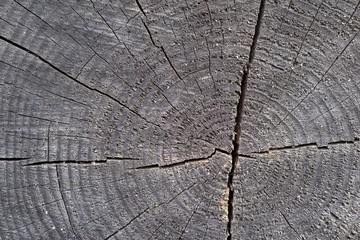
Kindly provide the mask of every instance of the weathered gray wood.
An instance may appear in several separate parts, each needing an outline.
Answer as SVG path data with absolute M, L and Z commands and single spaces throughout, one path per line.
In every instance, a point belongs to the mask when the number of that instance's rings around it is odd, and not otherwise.
M 340 239 L 360 237 L 359 196 L 360 79 L 359 1 L 244 1 L 37 1 L 3 0 L 0 8 L 0 239 Z
M 359 107 L 360 91 L 359 66 L 360 46 L 359 1 L 277 1 L 267 3 L 257 46 L 256 54 L 249 78 L 243 121 L 240 152 L 253 158 L 244 158 L 240 160 L 234 179 L 235 193 L 233 235 L 234 239 L 360 239 L 359 151 Z

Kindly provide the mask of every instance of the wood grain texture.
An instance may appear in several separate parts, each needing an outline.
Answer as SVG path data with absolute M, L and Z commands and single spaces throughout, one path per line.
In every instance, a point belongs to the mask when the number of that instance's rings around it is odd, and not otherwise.
M 293 0 L 179 1 L 126 0 L 108 1 L 2 0 L 0 9 L 0 239 L 348 239 L 360 239 L 360 142 L 360 33 L 360 2 L 355 0 L 297 1 Z

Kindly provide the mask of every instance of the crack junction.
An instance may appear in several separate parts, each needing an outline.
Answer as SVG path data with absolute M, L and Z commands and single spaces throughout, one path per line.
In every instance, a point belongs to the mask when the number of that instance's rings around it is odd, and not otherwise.
M 234 175 L 239 158 L 243 154 L 240 154 L 240 147 L 241 125 L 244 110 L 244 106 L 246 94 L 248 78 L 250 71 L 251 65 L 253 61 L 255 54 L 256 47 L 260 32 L 260 28 L 262 20 L 264 14 L 265 4 L 266 0 L 261 0 L 259 9 L 258 16 L 252 43 L 250 50 L 248 61 L 243 68 L 241 84 L 241 91 L 238 102 L 237 107 L 237 112 L 235 120 L 235 124 L 233 144 L 233 149 L 231 153 L 232 159 L 232 165 L 229 173 L 228 182 L 229 193 L 228 202 L 228 218 L 227 231 L 228 235 L 227 240 L 232 240 L 232 222 L 234 215 L 234 205 L 235 191 L 233 187 L 233 183 Z

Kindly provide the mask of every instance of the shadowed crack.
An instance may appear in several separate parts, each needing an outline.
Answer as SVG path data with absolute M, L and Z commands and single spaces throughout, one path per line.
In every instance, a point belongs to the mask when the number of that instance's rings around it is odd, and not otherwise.
M 102 95 L 110 99 L 137 116 L 146 122 L 150 124 L 155 126 L 160 127 L 158 124 L 147 120 L 147 119 L 134 110 L 130 108 L 122 103 L 117 99 L 109 94 L 101 91 L 95 88 L 91 87 L 84 83 L 78 80 L 59 68 L 54 65 L 36 53 L 16 43 L 0 35 L 0 39 L 24 51 L 39 59 L 42 62 L 51 67 L 51 68 L 65 76 L 78 84 L 91 91 L 94 91 L 101 95 Z
M 257 42 L 259 37 L 261 24 L 264 12 L 265 4 L 266 0 L 261 0 L 259 9 L 258 16 L 252 43 L 250 50 L 248 61 L 244 67 L 242 74 L 241 87 L 241 91 L 239 99 L 237 106 L 237 112 L 235 120 L 235 130 L 234 128 L 235 135 L 233 141 L 233 149 L 231 153 L 232 157 L 232 166 L 229 173 L 228 180 L 229 195 L 228 200 L 228 222 L 227 226 L 228 240 L 232 240 L 232 222 L 234 215 L 234 199 L 235 191 L 233 187 L 233 180 L 236 167 L 240 155 L 239 150 L 240 146 L 241 126 L 242 119 L 246 94 L 248 77 L 250 72 L 251 65 L 254 59 Z
M 298 232 L 294 227 L 289 221 L 282 211 L 280 210 L 278 210 L 282 216 L 285 220 L 288 226 L 298 235 L 300 239 L 304 239 L 302 238 L 301 238 L 300 234 Z
M 136 0 L 136 3 L 143 15 L 146 17 L 146 13 L 145 13 L 143 8 L 139 1 L 140 0 Z
M 154 209 L 158 208 L 164 204 L 169 204 L 176 199 L 182 194 L 192 188 L 196 185 L 198 184 L 198 182 L 194 182 L 194 183 L 185 188 L 179 192 L 174 196 L 170 199 L 155 206 L 149 207 L 146 208 L 130 220 L 130 221 L 107 237 L 104 239 L 107 240 L 113 237 L 117 234 L 122 230 L 129 226 L 131 223 L 140 217 L 148 211 Z M 151 239 L 153 235 L 157 232 L 166 221 L 169 217 L 166 217 L 165 219 L 159 226 L 152 234 L 148 239 Z M 202 184 L 206 183 L 207 181 L 206 179 Z M 186 226 L 189 224 L 186 224 L 185 229 L 186 231 Z M 189 222 L 191 219 L 187 222 L 189 223 Z
M 147 25 L 144 21 L 144 20 L 141 19 L 142 22 L 150 38 L 151 43 L 157 48 L 160 48 L 160 46 L 156 44 L 152 35 L 152 34 Z
M 222 149 L 216 148 L 214 150 L 209 156 L 200 158 L 195 158 L 189 159 L 174 163 L 164 165 L 154 164 L 142 166 L 134 168 L 135 169 L 145 169 L 162 168 L 167 168 L 179 166 L 184 164 L 197 162 L 206 161 L 210 159 L 216 154 L 219 152 L 225 154 L 230 155 L 230 153 Z
M 146 208 L 132 219 L 125 225 L 120 228 L 113 233 L 104 239 L 107 240 L 114 236 L 122 230 L 128 226 L 135 220 L 141 216 L 143 214 L 151 208 L 148 207 Z
M 12 158 L 6 158 L 0 157 L 0 162 L 2 161 L 7 162 L 20 161 L 32 159 L 30 157 L 18 158 L 10 157 Z
M 151 32 L 144 20 L 141 19 L 142 22 L 150 38 L 151 43 L 157 48 L 161 50 L 164 56 L 172 69 L 178 78 L 182 81 L 185 86 L 186 88 L 187 86 L 183 78 L 182 78 L 177 70 L 173 64 L 167 53 L 162 45 L 158 45 L 155 41 Z M 186 90 L 187 92 L 187 89 Z
M 56 173 L 58 185 L 61 198 L 64 205 L 65 210 L 70 226 L 70 227 L 76 238 L 78 238 L 78 237 L 74 228 L 74 226 L 71 219 L 69 212 L 68 207 L 66 204 L 65 198 L 64 195 L 62 188 L 61 180 L 60 179 L 60 175 L 58 167 L 56 167 Z
M 8 112 L 15 114 L 22 117 L 30 118 L 39 120 L 48 122 L 52 123 L 55 122 L 54 120 L 50 119 L 43 118 L 35 116 L 28 115 L 24 114 L 18 113 L 14 111 L 9 110 Z M 58 123 L 65 124 L 69 124 L 69 122 L 56 121 L 57 124 Z
M 306 99 L 316 90 L 320 83 L 324 81 L 325 77 L 328 73 L 330 70 L 340 58 L 348 47 L 349 47 L 357 36 L 358 36 L 359 32 L 353 35 L 353 36 L 343 49 L 341 51 L 331 63 L 330 65 L 322 75 L 316 83 L 311 89 L 311 90 L 306 93 L 304 97 L 289 111 L 288 112 L 275 126 L 275 128 L 276 128 L 286 120 L 305 100 Z
M 243 154 L 239 153 L 238 156 L 239 157 L 247 158 L 256 159 L 256 158 L 252 156 L 247 154 Z
M 90 0 L 93 6 L 94 11 L 96 12 L 107 26 L 113 34 L 119 43 L 121 43 L 121 41 L 116 33 L 112 27 L 111 27 L 107 21 L 100 12 L 99 10 L 96 10 L 94 2 L 91 0 Z
M 142 160 L 141 158 L 123 157 L 109 156 L 102 160 L 67 160 L 47 161 L 35 162 L 22 165 L 24 166 L 29 166 L 50 165 L 72 164 L 83 165 L 105 164 L 111 161 L 138 161 Z M 198 158 L 187 159 L 182 161 L 165 165 L 154 164 L 137 167 L 131 169 L 141 169 L 162 168 L 167 168 L 174 167 L 182 165 L 189 163 L 205 161 L 210 159 L 219 152 L 230 156 L 230 153 L 223 149 L 215 148 L 213 152 L 209 156 Z M 0 158 L 0 161 L 8 161 L 25 160 L 31 158 Z M 243 157 L 253 158 L 252 156 L 240 154 Z
M 353 138 L 355 139 L 349 141 L 347 140 L 341 140 L 327 143 L 327 145 L 322 145 L 320 146 L 317 142 L 299 144 L 297 145 L 290 145 L 278 147 L 271 147 L 266 150 L 254 152 L 249 153 L 251 154 L 268 154 L 273 151 L 278 151 L 290 149 L 294 149 L 310 147 L 316 147 L 319 149 L 329 149 L 329 146 L 339 145 L 350 144 L 354 144 L 357 142 L 359 142 L 359 138 L 357 137 Z
M 290 222 L 284 213 L 279 209 L 276 210 L 281 214 L 281 215 L 284 219 L 288 226 L 296 233 L 299 238 L 300 239 L 304 239 Z M 263 189 L 263 191 L 269 200 L 270 199 L 272 198 L 270 196 L 265 189 Z M 266 202 L 270 209 L 274 209 L 267 200 Z M 254 178 L 257 183 L 259 183 L 259 182 L 255 176 Z

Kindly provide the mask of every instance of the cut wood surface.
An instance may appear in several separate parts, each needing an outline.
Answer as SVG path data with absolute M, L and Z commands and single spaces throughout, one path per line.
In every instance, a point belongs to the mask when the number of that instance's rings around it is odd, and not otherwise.
M 198 1 L 186 0 L 99 0 L 68 1 L 42 0 L 1 0 L 0 8 L 0 239 L 291 239 L 360 239 L 360 1 L 354 0 L 267 0 Z

